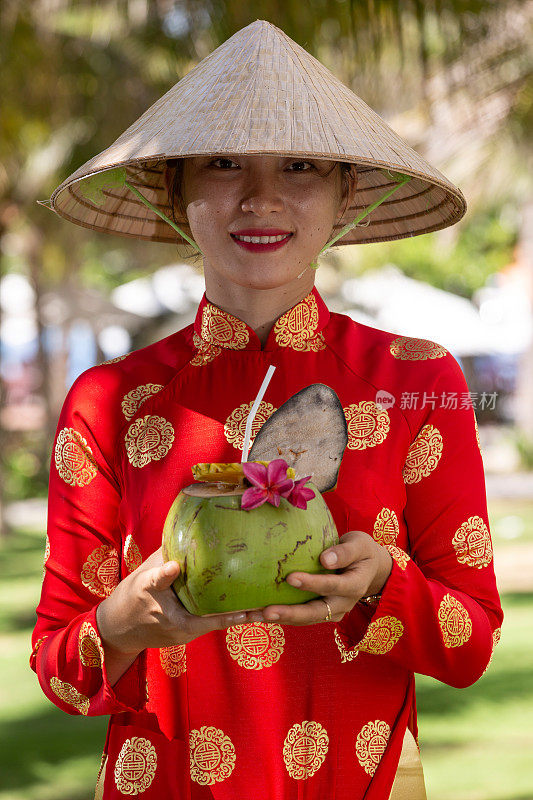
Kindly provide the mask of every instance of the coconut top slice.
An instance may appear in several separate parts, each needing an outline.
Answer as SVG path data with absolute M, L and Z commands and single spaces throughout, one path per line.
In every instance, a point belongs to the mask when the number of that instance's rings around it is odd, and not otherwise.
M 285 459 L 289 466 L 294 468 L 296 479 L 311 475 L 312 481 L 322 493 L 335 488 L 343 454 L 348 441 L 347 424 L 341 403 L 335 391 L 325 384 L 315 383 L 304 388 L 292 396 L 275 411 L 263 425 L 256 436 L 249 454 L 249 461 Z

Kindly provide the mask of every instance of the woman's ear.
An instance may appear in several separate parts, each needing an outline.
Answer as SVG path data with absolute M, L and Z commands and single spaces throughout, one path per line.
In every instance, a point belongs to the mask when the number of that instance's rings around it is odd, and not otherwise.
M 341 203 L 336 216 L 336 224 L 343 218 L 348 208 L 352 205 L 355 195 L 357 189 L 358 175 L 355 165 L 351 163 L 350 169 L 343 178 L 342 187 L 342 196 Z

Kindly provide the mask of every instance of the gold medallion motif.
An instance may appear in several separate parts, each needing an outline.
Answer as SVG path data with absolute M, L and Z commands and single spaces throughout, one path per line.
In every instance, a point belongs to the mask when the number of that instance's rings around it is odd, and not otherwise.
M 96 462 L 91 449 L 86 440 L 79 432 L 72 428 L 65 427 L 58 434 L 54 452 L 56 467 L 61 478 L 69 485 L 82 487 L 90 483 L 96 475 L 98 470 Z
M 493 553 L 491 539 L 489 530 L 483 519 L 479 516 L 471 516 L 457 529 L 453 537 L 452 542 L 459 563 L 480 569 L 490 564 L 493 557 Z
M 284 741 L 283 750 L 283 758 L 289 775 L 298 780 L 310 778 L 315 774 L 322 764 L 328 751 L 329 739 L 326 729 L 317 721 L 304 720 L 301 724 L 296 723 L 290 728 Z
M 413 337 L 400 336 L 394 339 L 390 345 L 390 352 L 396 359 L 416 361 L 441 358 L 446 356 L 448 352 L 444 347 L 432 341 Z
M 143 793 L 152 783 L 157 767 L 157 756 L 156 749 L 147 738 L 133 736 L 125 740 L 115 764 L 114 777 L 118 791 L 126 795 L 135 795 Z
M 132 572 L 142 564 L 142 555 L 134 539 L 132 534 L 128 534 L 125 539 L 123 551 L 124 561 L 129 572 Z
M 249 334 L 247 326 L 243 321 L 208 302 L 204 307 L 202 313 L 201 329 L 200 333 L 201 337 L 206 343 L 237 350 L 244 349 L 249 341 Z
M 198 351 L 189 363 L 193 366 L 203 366 L 214 360 L 222 351 L 221 347 L 205 341 L 195 332 L 193 334 L 193 342 Z
M 402 636 L 404 628 L 402 622 L 393 616 L 382 616 L 371 622 L 364 637 L 358 645 L 359 650 L 367 653 L 379 655 L 388 653 L 394 646 Z
M 140 406 L 148 399 L 163 389 L 164 385 L 149 383 L 148 384 L 140 385 L 126 394 L 123 399 L 121 405 L 124 415 L 128 420 L 132 418 Z
M 408 561 L 410 561 L 410 556 L 403 550 L 394 545 L 385 545 L 391 556 L 402 570 L 405 570 L 407 565 Z
M 130 426 L 125 437 L 127 456 L 132 466 L 142 468 L 151 462 L 162 459 L 169 451 L 174 441 L 174 433 L 173 426 L 165 418 L 155 415 L 147 415 L 134 421 Z
M 467 610 L 462 603 L 450 594 L 445 594 L 439 606 L 438 613 L 439 626 L 441 630 L 445 647 L 451 648 L 460 646 L 464 644 L 470 639 L 472 631 L 472 623 Z
M 71 684 L 62 681 L 57 677 L 53 676 L 50 680 L 50 686 L 54 693 L 64 702 L 75 707 L 82 715 L 87 715 L 88 713 L 90 702 L 89 698 L 79 692 Z
M 410 484 L 418 482 L 429 475 L 437 466 L 442 455 L 443 449 L 443 438 L 439 430 L 434 426 L 426 423 L 410 446 L 408 451 L 403 469 L 403 479 L 405 483 Z
M 84 666 L 101 668 L 104 661 L 104 653 L 100 637 L 94 627 L 88 621 L 84 621 L 80 628 L 78 639 L 78 648 L 80 661 Z
M 89 556 L 82 568 L 81 575 L 82 584 L 94 594 L 100 597 L 106 597 L 110 595 L 119 582 L 119 556 L 117 550 L 107 545 L 102 545 L 94 550 Z
M 480 453 L 482 453 L 480 439 L 479 430 L 477 420 L 475 414 L 474 415 L 474 419 L 475 433 L 478 446 Z
M 35 657 L 39 649 L 43 643 L 48 637 L 48 635 L 45 635 L 37 640 L 33 648 L 32 652 L 32 656 Z
M 377 516 L 374 523 L 372 535 L 375 541 L 382 545 L 390 544 L 395 546 L 399 532 L 399 523 L 396 513 L 390 508 L 383 507 Z
M 229 654 L 242 668 L 259 670 L 271 666 L 278 661 L 284 649 L 285 643 L 285 638 L 282 626 L 274 623 L 253 622 L 229 627 L 226 633 L 226 644 Z
M 386 749 L 391 731 L 390 727 L 385 721 L 379 720 L 367 722 L 357 735 L 355 748 L 358 761 L 367 774 L 373 776 Z
M 236 760 L 235 749 L 230 737 L 224 734 L 222 730 L 212 726 L 203 725 L 200 729 L 192 729 L 189 734 L 190 760 L 190 775 L 192 780 L 201 785 L 211 785 L 217 782 L 221 782 L 230 776 L 234 768 Z
M 226 420 L 224 427 L 224 434 L 229 444 L 232 444 L 236 449 L 243 450 L 246 421 L 252 406 L 252 402 L 242 404 L 233 410 Z M 252 444 L 259 430 L 266 421 L 276 410 L 272 404 L 262 401 L 259 406 L 252 425 L 250 444 Z
M 116 363 L 121 361 L 128 357 L 131 353 L 127 353 L 127 354 L 110 359 L 101 363 L 99 366 L 107 365 Z
M 319 323 L 319 316 L 318 307 L 314 294 L 310 293 L 301 301 L 282 315 L 275 323 L 274 330 L 276 343 L 281 347 L 290 347 L 295 350 L 302 351 L 313 349 L 308 346 L 309 341 L 313 339 Z M 317 342 L 314 346 L 322 348 Z
M 493 638 L 491 654 L 489 660 L 485 669 L 482 675 L 486 673 L 493 659 L 495 647 L 499 643 L 501 636 L 501 628 L 496 628 L 493 632 Z
M 160 648 L 160 660 L 162 668 L 167 675 L 172 678 L 177 677 L 186 672 L 186 645 L 182 644 Z
M 349 650 L 345 646 L 335 626 L 334 628 L 334 636 L 341 658 L 342 663 L 355 659 L 359 654 L 359 650 L 355 647 Z
M 343 409 L 347 423 L 348 433 L 348 448 L 354 450 L 361 450 L 381 444 L 385 439 L 390 429 L 390 419 L 387 411 L 372 401 L 362 401 L 357 404 L 352 404 Z

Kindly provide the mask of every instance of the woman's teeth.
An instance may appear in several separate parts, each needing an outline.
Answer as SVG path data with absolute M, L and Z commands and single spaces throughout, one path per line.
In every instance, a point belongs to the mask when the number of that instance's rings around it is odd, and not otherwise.
M 242 241 L 256 243 L 269 243 L 281 241 L 287 238 L 292 234 L 287 234 L 272 236 L 241 236 L 234 234 L 235 238 Z

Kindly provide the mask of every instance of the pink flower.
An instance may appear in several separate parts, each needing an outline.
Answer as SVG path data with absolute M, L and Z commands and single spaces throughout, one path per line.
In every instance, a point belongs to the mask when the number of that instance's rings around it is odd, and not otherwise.
M 311 489 L 303 485 L 312 477 L 308 476 L 295 481 L 294 482 L 294 486 L 287 498 L 294 506 L 305 510 L 307 507 L 307 501 L 308 501 L 315 497 L 315 492 Z
M 267 501 L 278 508 L 281 497 L 286 497 L 293 489 L 294 481 L 287 477 L 288 463 L 283 459 L 275 459 L 266 466 L 253 462 L 244 462 L 242 466 L 245 477 L 253 485 L 244 492 L 241 499 L 241 509 L 250 510 L 259 506 Z

